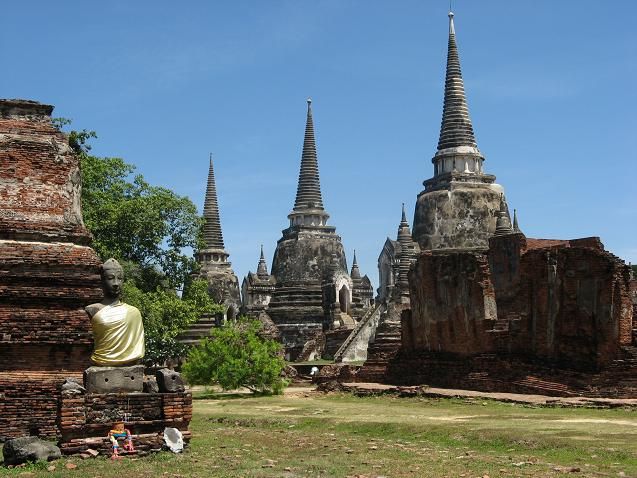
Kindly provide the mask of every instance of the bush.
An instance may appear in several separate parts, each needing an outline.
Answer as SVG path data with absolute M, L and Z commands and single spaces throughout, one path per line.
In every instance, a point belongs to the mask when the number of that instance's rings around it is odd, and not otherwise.
M 181 372 L 192 385 L 206 385 L 219 384 L 225 391 L 245 387 L 255 393 L 269 393 L 280 394 L 288 383 L 281 375 L 285 363 L 281 355 L 282 346 L 278 342 L 262 338 L 259 334 L 262 325 L 259 321 L 242 318 L 238 321 L 213 330 L 210 338 L 206 338 L 196 347 L 191 350 Z

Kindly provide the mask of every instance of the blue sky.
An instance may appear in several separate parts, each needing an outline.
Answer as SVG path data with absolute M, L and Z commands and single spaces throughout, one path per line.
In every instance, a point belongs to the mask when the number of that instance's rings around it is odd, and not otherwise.
M 151 182 L 190 197 L 201 208 L 204 196 L 209 152 L 213 153 L 225 243 L 240 281 L 250 268 L 254 272 L 262 242 L 269 263 L 294 201 L 304 128 L 306 97 L 312 97 L 324 203 L 350 256 L 355 247 L 361 268 L 377 286 L 376 260 L 387 235 L 395 239 L 402 201 L 407 206 L 409 221 L 423 180 L 430 178 L 441 118 L 448 24 L 446 1 L 290 0 L 216 2 L 114 1 L 107 2 L 24 0 L 3 5 L 3 26 L 0 30 L 0 97 L 32 99 L 56 105 L 54 115 L 72 118 L 74 127 L 95 130 L 100 138 L 93 143 L 95 154 L 123 157 Z M 469 106 L 479 147 L 486 157 L 485 169 L 504 186 L 510 207 L 518 210 L 521 228 L 529 237 L 570 238 L 598 235 L 612 253 L 637 264 L 636 145 L 637 2 L 576 0 L 484 1 L 454 0 L 456 30 Z

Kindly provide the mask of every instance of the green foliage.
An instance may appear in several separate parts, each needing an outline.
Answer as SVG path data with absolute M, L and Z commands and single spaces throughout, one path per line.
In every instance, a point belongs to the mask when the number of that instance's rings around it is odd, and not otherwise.
M 261 327 L 260 322 L 243 318 L 238 321 L 213 330 L 210 338 L 205 339 L 196 347 L 191 350 L 182 371 L 188 381 L 194 385 L 204 385 L 219 384 L 225 391 L 245 387 L 254 392 L 281 394 L 288 382 L 280 376 L 285 364 L 281 356 L 281 345 L 275 341 L 262 338 L 259 334 Z
M 180 196 L 169 189 L 148 184 L 140 174 L 133 175 L 136 167 L 119 158 L 99 157 L 88 154 L 91 148 L 87 141 L 96 137 L 95 131 L 70 131 L 69 144 L 80 158 L 82 177 L 82 203 L 84 222 L 94 236 L 93 247 L 103 260 L 113 257 L 128 264 L 126 272 L 135 279 L 136 286 L 146 291 L 153 291 L 159 286 L 181 289 L 195 266 L 194 258 L 182 254 L 183 248 L 198 248 L 202 220 L 197 213 L 196 207 L 189 198 Z M 55 123 L 60 127 L 70 124 L 68 120 L 56 118 Z
M 136 167 L 119 158 L 99 157 L 90 154 L 90 140 L 97 137 L 94 131 L 81 130 L 69 132 L 69 144 L 80 159 L 82 178 L 82 205 L 84 222 L 94 236 L 93 247 L 104 261 L 113 256 L 123 265 L 127 280 L 124 285 L 124 301 L 140 309 L 144 323 L 146 346 L 145 360 L 148 365 L 159 364 L 170 358 L 184 356 L 187 351 L 177 340 L 177 336 L 202 315 L 222 312 L 223 308 L 215 304 L 207 293 L 206 281 L 189 281 L 195 265 L 195 260 L 181 253 L 184 248 L 199 246 L 202 219 L 198 215 L 195 205 L 187 198 L 179 196 L 168 189 L 148 184 L 141 175 L 133 175 Z M 59 128 L 70 125 L 70 120 L 59 118 L 52 121 Z M 177 296 L 176 289 L 183 289 L 183 298 Z
M 183 297 L 179 298 L 174 291 L 160 288 L 152 292 L 145 292 L 136 287 L 133 281 L 127 280 L 124 285 L 124 300 L 139 309 L 143 317 L 146 345 L 146 352 L 144 360 L 148 365 L 161 364 L 167 359 L 186 355 L 187 348 L 176 340 L 178 335 L 191 324 L 195 322 L 204 314 L 215 314 L 223 311 L 223 307 L 214 303 L 207 292 L 207 283 L 201 280 L 193 281 L 184 292 Z

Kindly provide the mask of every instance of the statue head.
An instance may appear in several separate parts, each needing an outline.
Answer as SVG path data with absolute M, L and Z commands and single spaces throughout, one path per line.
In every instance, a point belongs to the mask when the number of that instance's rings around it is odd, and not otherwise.
M 119 262 L 113 258 L 106 260 L 102 266 L 101 278 L 102 282 L 102 288 L 104 293 L 104 297 L 110 299 L 119 299 L 122 294 L 122 286 L 124 278 L 123 269 Z

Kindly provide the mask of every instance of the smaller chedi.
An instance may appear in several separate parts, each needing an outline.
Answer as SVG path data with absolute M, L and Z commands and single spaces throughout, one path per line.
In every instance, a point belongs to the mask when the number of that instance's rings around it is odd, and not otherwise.
M 91 319 L 94 338 L 94 351 L 90 360 L 97 366 L 117 366 L 136 365 L 143 357 L 145 352 L 143 323 L 140 311 L 135 307 L 121 301 L 122 287 L 124 276 L 122 267 L 116 260 L 111 258 L 103 264 L 101 277 L 104 296 L 103 300 L 85 307 Z

